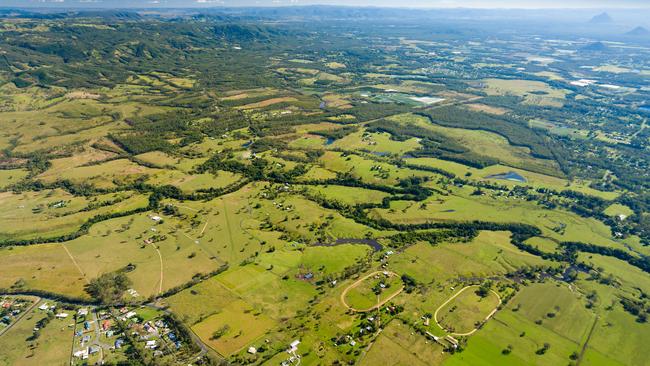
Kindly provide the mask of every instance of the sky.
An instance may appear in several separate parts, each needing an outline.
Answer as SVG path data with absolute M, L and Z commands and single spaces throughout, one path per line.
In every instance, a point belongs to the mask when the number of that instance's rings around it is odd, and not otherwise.
M 617 8 L 645 8 L 650 9 L 650 0 L 0 0 L 0 7 L 100 7 L 111 8 L 176 7 L 265 6 L 316 5 L 314 4 L 331 5 L 393 7 L 441 8 L 521 8 L 528 9 L 551 8 L 589 8 L 594 9 Z

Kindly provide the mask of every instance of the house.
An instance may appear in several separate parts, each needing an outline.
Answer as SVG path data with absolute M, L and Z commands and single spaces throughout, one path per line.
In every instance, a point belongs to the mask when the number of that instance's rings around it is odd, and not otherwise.
M 68 317 L 70 315 L 66 313 L 59 313 L 54 316 L 58 319 L 64 319 Z
M 77 313 L 80 316 L 87 316 L 88 314 L 88 309 L 82 308 L 83 309 L 79 309 Z
M 125 342 L 121 339 L 117 339 L 114 344 L 115 348 L 115 349 L 119 349 L 123 346 L 121 345 Z
M 157 342 L 154 340 L 148 340 L 150 341 L 146 341 L 145 348 L 150 349 L 155 349 L 157 346 Z
M 257 352 L 256 348 L 251 346 L 252 347 L 249 347 L 247 352 L 250 354 L 256 354 Z
M 111 326 L 111 322 L 108 320 L 104 320 L 101 325 L 102 329 L 102 330 L 107 331 Z
M 151 216 L 151 218 L 153 221 L 158 222 L 162 220 L 163 219 L 159 216 Z
M 85 350 L 80 350 L 74 353 L 74 357 L 79 358 L 80 358 L 83 360 L 87 359 L 89 354 L 88 349 L 83 349 Z
M 300 343 L 300 341 L 299 340 L 295 340 L 291 343 L 290 344 L 290 351 L 288 352 L 295 352 L 297 351 L 297 347 Z
M 89 321 L 85 321 L 83 325 L 85 330 L 89 330 L 91 326 L 91 323 Z
M 90 346 L 88 349 L 88 353 L 90 354 L 94 354 L 99 352 L 100 350 L 98 346 Z
M 128 319 L 129 319 L 137 315 L 138 314 L 134 311 L 129 311 L 131 312 L 126 313 L 125 318 Z
M 45 311 L 49 309 L 49 305 L 48 307 L 47 303 L 44 303 L 37 308 L 43 311 Z
M 452 348 L 457 348 L 459 343 L 458 342 L 455 338 L 449 335 L 445 337 L 445 341 L 446 340 L 454 347 Z

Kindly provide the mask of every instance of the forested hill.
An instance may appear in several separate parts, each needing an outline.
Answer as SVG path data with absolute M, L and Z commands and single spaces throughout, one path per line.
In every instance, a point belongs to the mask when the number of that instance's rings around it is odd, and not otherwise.
M 156 69 L 177 70 L 193 67 L 202 70 L 219 64 L 221 68 L 246 67 L 246 62 L 233 64 L 220 59 L 238 48 L 265 47 L 277 46 L 288 38 L 289 32 L 270 25 L 250 24 L 228 18 L 199 17 L 196 21 L 159 21 L 150 19 L 144 23 L 136 13 L 118 12 L 101 13 L 102 18 L 84 18 L 96 14 L 82 11 L 76 19 L 63 22 L 26 23 L 19 29 L 12 29 L 4 24 L 2 46 L 3 52 L 0 68 L 15 73 L 13 80 L 17 86 L 44 85 L 74 86 L 111 85 L 126 80 L 129 72 L 151 71 Z M 205 49 L 222 50 L 220 54 L 211 53 L 214 59 L 210 60 Z M 44 15 L 44 17 L 57 17 L 57 14 Z M 24 69 L 26 63 L 34 66 Z M 47 27 L 47 32 L 43 32 L 43 27 Z M 123 21 L 115 22 L 116 17 Z

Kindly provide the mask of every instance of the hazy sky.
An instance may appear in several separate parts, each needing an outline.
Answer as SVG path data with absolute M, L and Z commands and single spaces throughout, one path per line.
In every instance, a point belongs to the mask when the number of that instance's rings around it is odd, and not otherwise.
M 7 6 L 21 6 L 30 7 L 47 6 L 70 7 L 84 6 L 89 7 L 110 7 L 114 8 L 141 7 L 204 7 L 227 6 L 276 6 L 321 4 L 334 5 L 394 7 L 419 7 L 438 8 L 442 7 L 449 8 L 463 7 L 480 8 L 612 8 L 650 8 L 650 0 L 0 0 L 0 7 Z

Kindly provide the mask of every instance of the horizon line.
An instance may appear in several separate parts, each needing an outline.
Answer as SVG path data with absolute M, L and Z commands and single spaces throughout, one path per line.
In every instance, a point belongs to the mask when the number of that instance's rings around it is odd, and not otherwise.
M 167 6 L 157 3 L 148 5 L 144 4 L 137 6 L 111 6 L 108 4 L 102 6 L 103 1 L 98 1 L 78 2 L 73 5 L 68 6 L 68 4 L 62 1 L 45 1 L 41 2 L 12 6 L 0 6 L 0 9 L 14 9 L 18 10 L 23 9 L 49 9 L 72 10 L 88 10 L 92 9 L 101 10 L 154 10 L 158 9 L 163 10 L 169 10 L 176 9 L 180 10 L 193 9 L 223 9 L 236 8 L 247 9 L 300 8 L 320 7 L 370 9 L 427 10 L 491 10 L 496 11 L 519 10 L 539 11 L 542 10 L 579 10 L 601 12 L 608 10 L 646 10 L 650 8 L 650 3 L 647 7 L 631 6 L 608 6 L 592 7 L 588 6 L 584 7 L 579 6 L 569 7 L 491 7 L 469 6 L 396 6 L 368 5 L 326 4 L 291 4 L 259 5 L 231 5 L 212 3 L 204 3 L 196 2 L 188 6 Z

